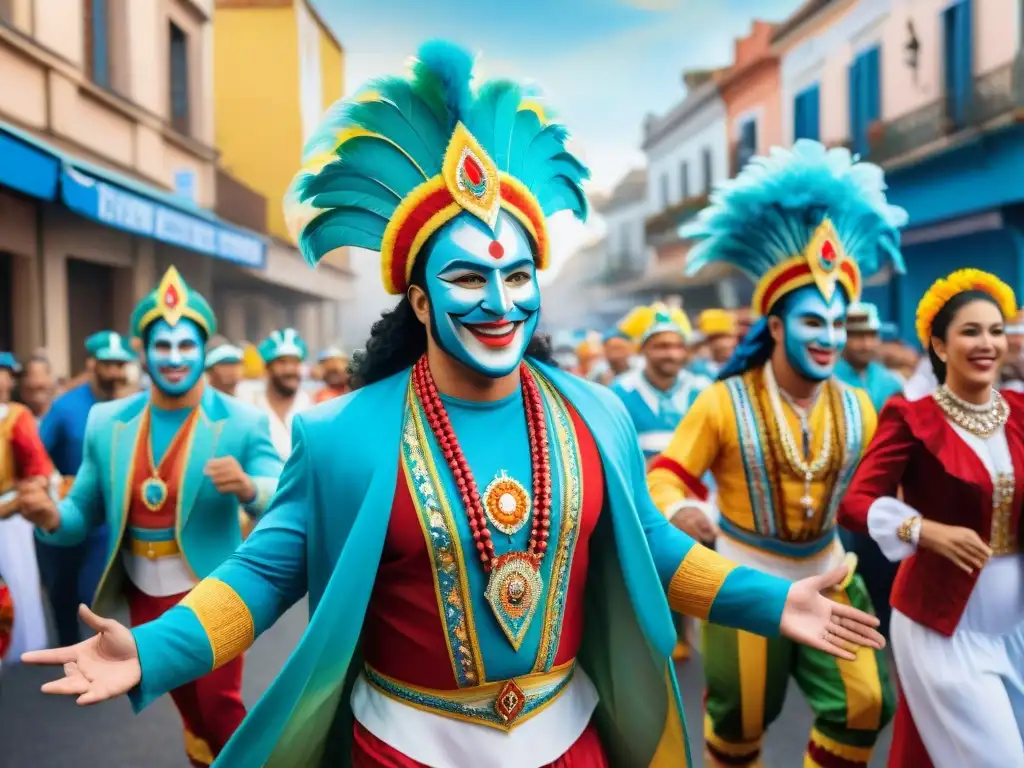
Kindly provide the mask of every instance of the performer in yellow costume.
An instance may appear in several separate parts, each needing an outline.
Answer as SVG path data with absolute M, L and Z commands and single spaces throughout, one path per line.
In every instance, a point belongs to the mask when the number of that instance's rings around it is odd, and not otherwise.
M 876 425 L 877 417 L 866 393 L 845 387 L 832 374 L 845 342 L 845 308 L 860 297 L 862 277 L 888 264 L 902 272 L 898 228 L 907 220 L 904 210 L 886 204 L 881 169 L 855 161 L 845 149 L 828 150 L 817 142 L 800 140 L 792 150 L 775 149 L 769 158 L 757 158 L 712 197 L 712 204 L 681 234 L 700 240 L 691 254 L 691 272 L 711 262 L 728 262 L 755 279 L 754 309 L 760 316 L 714 384 L 699 397 L 679 425 L 667 450 L 652 463 L 647 482 L 658 508 L 680 528 L 694 531 L 707 513 L 705 473 L 713 473 L 720 512 L 717 550 L 728 558 L 793 580 L 825 572 L 846 556 L 836 535 L 836 509 Z M 884 655 L 870 650 L 858 652 L 855 661 L 841 661 L 782 639 L 768 639 L 716 625 L 705 625 L 704 658 L 707 683 L 706 746 L 710 765 L 759 766 L 763 733 L 781 711 L 790 676 L 797 681 L 816 716 L 805 758 L 805 768 L 851 768 L 868 765 L 879 730 L 891 719 L 893 704 Z M 862 581 L 852 570 L 833 598 L 870 611 L 870 602 Z

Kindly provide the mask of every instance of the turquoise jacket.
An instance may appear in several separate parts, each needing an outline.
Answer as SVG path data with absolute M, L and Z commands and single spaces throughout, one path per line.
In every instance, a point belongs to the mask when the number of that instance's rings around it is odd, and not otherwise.
M 276 490 L 282 463 L 270 439 L 268 417 L 253 407 L 206 386 L 191 443 L 186 447 L 187 459 L 178 494 L 176 537 L 185 561 L 198 578 L 206 577 L 241 545 L 237 497 L 218 493 L 203 472 L 208 461 L 216 457 L 234 456 L 257 487 L 257 497 L 245 509 L 254 516 L 262 514 Z M 86 427 L 82 463 L 67 497 L 59 503 L 61 526 L 50 534 L 37 529 L 38 538 L 56 546 L 73 546 L 84 541 L 89 531 L 106 522 L 109 528 L 104 572 L 93 602 L 99 612 L 107 609 L 120 590 L 110 577 L 119 552 L 127 523 L 130 476 L 142 415 L 150 397 L 148 391 L 123 399 L 97 404 L 90 411 Z
M 876 411 L 880 413 L 887 401 L 894 395 L 903 393 L 904 384 L 901 378 L 878 362 L 872 361 L 863 372 L 858 372 L 844 359 L 840 359 L 836 365 L 834 375 L 846 385 L 866 391 Z
M 351 766 L 352 719 L 349 700 L 351 687 L 361 668 L 360 637 L 388 527 L 399 468 L 399 449 L 410 376 L 408 370 L 297 416 L 293 424 L 293 449 L 270 509 L 246 542 L 181 604 L 157 620 L 133 629 L 142 669 L 142 683 L 129 695 L 137 711 L 177 687 L 204 674 L 239 653 L 308 591 L 310 623 L 295 651 L 214 764 L 221 768 Z M 636 433 L 622 403 L 607 389 L 544 365 L 537 368 L 576 409 L 590 429 L 600 451 L 606 483 L 605 506 L 591 540 L 584 639 L 579 659 L 601 695 L 596 716 L 612 766 L 626 768 L 658 764 L 679 768 L 690 764 L 682 707 L 671 656 L 676 637 L 665 592 L 689 559 L 716 558 L 668 523 L 650 499 Z M 776 636 L 790 583 L 743 567 L 722 570 L 708 611 L 711 621 Z

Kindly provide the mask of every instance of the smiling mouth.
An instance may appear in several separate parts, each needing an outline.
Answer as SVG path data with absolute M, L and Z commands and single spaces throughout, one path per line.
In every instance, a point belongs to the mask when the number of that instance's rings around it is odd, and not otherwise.
M 981 370 L 991 370 L 995 365 L 997 360 L 995 356 L 987 355 L 981 355 L 983 356 L 969 357 L 968 362 L 973 366 Z
M 827 366 L 834 362 L 835 354 L 833 351 L 824 349 L 816 346 L 808 346 L 808 353 L 813 362 L 820 366 Z
M 160 373 L 165 379 L 171 383 L 180 383 L 185 379 L 189 371 L 188 367 L 182 366 L 164 366 L 159 368 Z
M 501 321 L 497 322 L 472 324 L 463 324 L 466 329 L 479 341 L 486 346 L 494 348 L 501 348 L 509 346 L 515 338 L 516 332 L 522 321 Z

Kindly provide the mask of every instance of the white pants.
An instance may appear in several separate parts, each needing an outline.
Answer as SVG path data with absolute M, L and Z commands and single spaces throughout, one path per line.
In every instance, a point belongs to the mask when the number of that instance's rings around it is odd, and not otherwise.
M 893 609 L 890 628 L 893 650 L 903 691 L 918 732 L 935 768 L 1024 768 L 1024 741 L 1021 734 L 1024 729 L 1024 623 L 1008 635 L 996 636 L 959 629 L 953 637 L 947 637 L 916 623 Z
M 23 652 L 46 648 L 48 644 L 47 629 L 35 545 L 34 526 L 19 515 L 0 521 L 0 574 L 9 588 L 14 607 L 14 619 L 12 644 L 4 660 L 15 663 Z

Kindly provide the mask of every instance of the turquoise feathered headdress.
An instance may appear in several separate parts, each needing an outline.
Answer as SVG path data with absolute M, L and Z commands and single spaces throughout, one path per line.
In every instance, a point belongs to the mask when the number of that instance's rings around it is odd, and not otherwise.
M 258 352 L 266 365 L 282 357 L 294 357 L 302 361 L 306 359 L 308 351 L 306 343 L 294 328 L 288 328 L 274 331 L 259 344 Z
M 507 80 L 488 81 L 473 91 L 473 58 L 465 49 L 436 40 L 422 45 L 407 77 L 386 77 L 368 83 L 352 98 L 334 104 L 305 148 L 303 165 L 285 196 L 285 216 L 306 260 L 314 265 L 327 253 L 344 246 L 356 246 L 381 252 L 384 285 L 392 295 L 406 292 L 415 259 L 433 233 L 462 213 L 474 215 L 493 229 L 502 210 L 515 219 L 525 230 L 533 245 L 538 269 L 547 266 L 550 251 L 545 218 L 566 209 L 584 220 L 589 209 L 581 184 L 590 175 L 584 165 L 566 149 L 566 128 L 550 121 L 534 92 Z
M 859 300 L 863 276 L 869 276 L 888 266 L 900 274 L 905 268 L 899 248 L 899 228 L 907 224 L 907 211 L 887 203 L 883 170 L 876 165 L 860 161 L 845 148 L 828 149 L 817 141 L 801 139 L 791 149 L 773 148 L 767 157 L 754 157 L 738 176 L 716 187 L 709 204 L 694 221 L 680 228 L 680 237 L 699 239 L 689 256 L 687 272 L 693 275 L 709 263 L 725 262 L 748 274 L 756 283 L 753 308 L 759 315 L 767 315 L 778 300 L 797 288 L 815 284 L 829 300 L 837 284 L 844 286 L 849 301 Z

